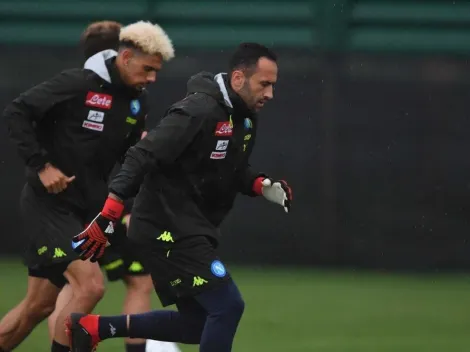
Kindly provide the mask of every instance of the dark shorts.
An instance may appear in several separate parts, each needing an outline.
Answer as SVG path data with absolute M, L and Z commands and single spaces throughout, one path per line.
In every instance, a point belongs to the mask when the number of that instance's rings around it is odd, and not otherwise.
M 34 268 L 28 268 L 28 276 L 32 277 L 41 278 L 49 280 L 52 284 L 61 289 L 65 286 L 68 282 L 63 274 L 67 268 L 69 263 L 65 262 L 47 266 L 45 266 L 33 269 Z
M 194 296 L 204 291 L 213 289 L 225 283 L 230 280 L 230 275 L 224 265 L 219 258 L 217 254 L 217 250 L 213 242 L 207 236 L 192 236 L 173 242 L 168 237 L 164 243 L 157 239 L 152 243 L 139 243 L 133 242 L 146 268 L 151 274 L 155 289 L 163 306 L 167 306 L 176 303 L 179 298 L 190 297 Z
M 22 191 L 20 201 L 20 208 L 22 216 L 26 239 L 24 255 L 24 262 L 28 267 L 30 276 L 47 278 L 56 285 L 60 284 L 59 273 L 63 273 L 66 269 L 69 263 L 79 259 L 73 250 L 71 245 L 72 237 L 82 231 L 84 227 L 83 220 L 72 211 L 55 203 L 48 198 L 42 198 L 34 193 L 34 191 L 27 183 Z
M 125 225 L 120 222 L 115 225 L 115 231 L 114 235 L 118 236 L 122 239 L 117 243 L 113 244 L 105 250 L 103 257 L 99 259 L 99 264 L 106 273 L 109 282 L 116 281 L 122 279 L 127 276 L 137 276 L 148 275 L 149 273 L 138 258 L 138 254 L 134 249 L 131 243 L 127 240 L 126 233 L 127 230 Z

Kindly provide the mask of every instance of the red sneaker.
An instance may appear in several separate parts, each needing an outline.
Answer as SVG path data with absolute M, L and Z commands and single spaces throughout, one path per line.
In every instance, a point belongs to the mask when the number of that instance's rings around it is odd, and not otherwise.
M 92 352 L 96 351 L 97 346 L 100 341 L 98 325 L 99 315 L 89 315 L 78 313 L 72 313 L 67 319 L 65 323 L 66 327 L 66 332 L 69 338 L 69 344 L 71 348 L 71 352 Z

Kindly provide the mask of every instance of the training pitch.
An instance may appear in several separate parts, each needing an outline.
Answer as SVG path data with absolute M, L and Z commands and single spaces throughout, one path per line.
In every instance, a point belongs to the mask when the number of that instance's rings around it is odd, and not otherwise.
M 229 267 L 241 290 L 246 302 L 246 309 L 235 342 L 234 352 L 424 352 L 470 352 L 470 276 L 441 274 L 412 275 L 350 271 L 321 271 L 290 268 L 277 269 Z M 0 317 L 23 297 L 26 287 L 26 272 L 19 259 L 0 260 Z M 101 314 L 120 314 L 124 289 L 121 283 L 107 284 L 108 293 L 95 311 Z M 50 352 L 46 326 L 43 322 L 15 352 Z M 98 352 L 109 352 L 124 351 L 123 339 L 104 341 L 98 348 Z M 182 352 L 197 352 L 197 347 L 180 345 Z M 160 307 L 155 296 L 153 307 Z

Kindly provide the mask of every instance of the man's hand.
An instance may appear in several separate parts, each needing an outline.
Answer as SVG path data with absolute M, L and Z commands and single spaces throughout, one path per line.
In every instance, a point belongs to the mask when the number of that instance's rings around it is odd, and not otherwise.
M 39 178 L 42 183 L 49 193 L 53 193 L 56 194 L 61 192 L 65 190 L 70 182 L 72 182 L 75 178 L 75 176 L 69 177 L 65 175 L 58 169 L 53 166 L 49 163 L 47 163 L 44 168 L 40 171 L 38 173 Z
M 274 181 L 269 178 L 260 177 L 255 180 L 253 187 L 253 189 L 257 194 L 262 195 L 268 200 L 284 207 L 285 212 L 289 212 L 290 210 L 292 198 L 292 191 L 286 181 L 282 180 Z
M 74 237 L 72 241 L 72 246 L 75 252 L 79 255 L 82 260 L 90 259 L 91 262 L 94 262 L 100 258 L 104 253 L 105 247 L 109 244 L 108 237 L 113 235 L 116 221 L 118 221 L 124 208 L 124 204 L 115 197 L 108 197 L 103 209 L 93 220 L 84 231 Z

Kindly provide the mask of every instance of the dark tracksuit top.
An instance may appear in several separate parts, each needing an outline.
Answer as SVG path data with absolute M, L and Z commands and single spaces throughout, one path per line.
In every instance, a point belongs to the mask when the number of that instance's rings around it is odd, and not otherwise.
M 52 78 L 24 92 L 5 108 L 3 115 L 7 122 L 10 137 L 26 165 L 27 182 L 32 186 L 36 194 L 54 203 L 76 212 L 83 217 L 88 217 L 90 212 L 96 215 L 107 195 L 108 178 L 116 162 L 121 161 L 128 148 L 139 140 L 144 127 L 147 111 L 146 92 L 140 92 L 125 85 L 121 79 L 115 65 L 116 51 L 108 50 L 92 56 L 85 64 L 84 68 L 66 70 Z M 69 184 L 66 190 L 58 194 L 48 194 L 39 179 L 37 173 L 48 161 L 68 176 L 76 176 L 75 180 Z
M 189 79 L 187 97 L 170 107 L 158 126 L 149 132 L 147 136 L 128 151 L 122 168 L 111 182 L 108 190 L 123 199 L 127 199 L 138 194 L 134 202 L 129 237 L 141 241 L 155 239 L 163 231 L 170 232 L 174 241 L 180 238 L 196 235 L 205 235 L 218 240 L 220 224 L 231 209 L 237 194 L 256 196 L 252 189 L 254 180 L 262 174 L 253 171 L 249 164 L 249 159 L 255 143 L 258 122 L 255 114 L 249 110 L 240 97 L 231 90 L 225 74 L 214 75 L 203 71 Z

